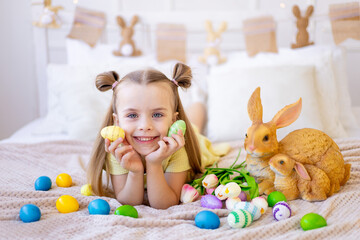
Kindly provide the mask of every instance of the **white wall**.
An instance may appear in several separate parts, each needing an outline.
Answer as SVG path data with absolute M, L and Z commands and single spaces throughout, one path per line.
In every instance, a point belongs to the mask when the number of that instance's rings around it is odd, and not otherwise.
M 38 116 L 37 91 L 35 76 L 33 44 L 30 5 L 29 1 L 8 1 L 0 0 L 0 27 L 1 31 L 0 44 L 0 139 L 10 136 L 17 129 Z

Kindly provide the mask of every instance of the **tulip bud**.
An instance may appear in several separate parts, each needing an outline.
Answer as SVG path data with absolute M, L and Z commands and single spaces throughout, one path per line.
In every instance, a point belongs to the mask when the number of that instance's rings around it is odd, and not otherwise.
M 217 186 L 219 181 L 218 180 L 217 176 L 214 174 L 210 174 L 208 175 L 203 179 L 202 184 L 206 189 L 213 188 Z
M 198 198 L 199 197 L 199 193 L 198 192 L 195 188 L 188 184 L 184 184 L 182 188 L 180 200 L 183 203 L 187 203 L 192 202 Z

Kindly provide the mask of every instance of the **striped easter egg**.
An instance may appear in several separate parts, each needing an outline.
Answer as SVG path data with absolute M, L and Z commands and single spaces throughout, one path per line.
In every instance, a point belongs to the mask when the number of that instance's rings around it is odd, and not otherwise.
M 125 136 L 125 133 L 123 129 L 118 126 L 107 126 L 101 130 L 101 135 L 105 140 L 106 138 L 110 140 L 110 141 L 114 141 L 121 137 L 122 138 L 126 137 Z
M 247 211 L 251 214 L 254 221 L 260 218 L 261 214 L 260 208 L 259 208 L 255 205 L 249 202 L 239 202 L 235 204 L 234 209 L 235 210 L 237 210 L 242 209 Z
M 242 209 L 238 209 L 240 210 L 237 210 L 230 212 L 227 218 L 227 221 L 229 225 L 233 228 L 244 228 L 248 226 L 252 223 L 253 220 L 251 214 L 247 211 Z
M 273 206 L 273 217 L 278 221 L 286 219 L 290 217 L 291 215 L 291 209 L 289 205 L 284 201 L 281 201 L 277 203 Z

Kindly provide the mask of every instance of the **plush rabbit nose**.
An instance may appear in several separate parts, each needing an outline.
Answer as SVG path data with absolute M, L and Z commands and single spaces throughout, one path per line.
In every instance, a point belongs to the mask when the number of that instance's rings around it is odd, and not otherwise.
M 251 145 L 247 148 L 249 148 L 249 150 L 253 151 L 256 147 L 253 145 Z

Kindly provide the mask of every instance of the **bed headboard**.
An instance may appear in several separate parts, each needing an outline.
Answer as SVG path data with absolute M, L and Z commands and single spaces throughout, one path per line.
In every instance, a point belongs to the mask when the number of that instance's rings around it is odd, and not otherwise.
M 139 0 L 128 1 L 124 0 L 92 1 L 79 0 L 69 1 L 52 0 L 52 5 L 62 5 L 65 9 L 58 12 L 62 22 L 60 29 L 49 29 L 34 27 L 35 49 L 37 77 L 39 89 L 40 113 L 43 117 L 46 112 L 46 68 L 49 63 L 67 63 L 66 38 L 70 31 L 73 20 L 74 12 L 77 4 L 82 7 L 104 12 L 106 16 L 106 28 L 100 40 L 104 44 L 115 44 L 121 41 L 120 30 L 116 22 L 116 16 L 121 15 L 128 21 L 135 14 L 139 16 L 141 22 L 135 26 L 135 34 L 134 38 L 138 47 L 145 53 L 153 53 L 156 48 L 155 36 L 156 24 L 161 23 L 179 23 L 184 24 L 187 30 L 187 52 L 200 54 L 206 43 L 206 33 L 204 25 L 206 20 L 211 20 L 216 29 L 222 21 L 228 21 L 228 29 L 222 36 L 221 51 L 228 52 L 245 49 L 245 43 L 242 28 L 242 23 L 244 19 L 266 15 L 272 15 L 277 24 L 276 29 L 277 44 L 279 48 L 290 48 L 291 43 L 295 42 L 296 30 L 295 19 L 291 10 L 294 4 L 299 5 L 301 11 L 305 11 L 306 7 L 310 4 L 314 5 L 315 10 L 309 24 L 308 31 L 310 35 L 310 40 L 319 45 L 333 45 L 330 21 L 328 16 L 329 0 L 309 0 L 305 1 L 295 0 L 280 1 L 248 0 L 244 1 L 230 0 L 217 1 L 201 0 L 194 1 L 160 0 L 153 1 Z M 34 22 L 41 15 L 42 5 L 34 5 L 31 10 Z M 348 49 L 360 56 L 360 44 L 356 42 L 355 44 L 347 44 Z M 347 1 L 334 0 L 330 3 L 346 2 Z M 360 104 L 360 98 L 356 104 Z M 351 82 L 355 80 L 350 77 Z

